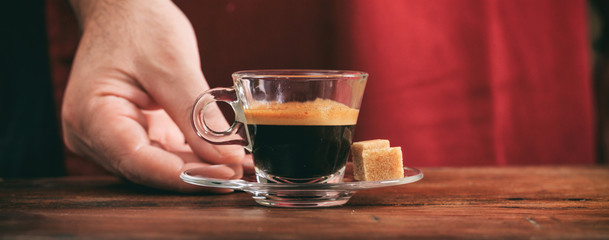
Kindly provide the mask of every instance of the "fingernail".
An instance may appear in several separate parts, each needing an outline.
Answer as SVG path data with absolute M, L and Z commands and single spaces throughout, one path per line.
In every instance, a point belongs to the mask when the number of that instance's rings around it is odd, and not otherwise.
M 209 178 L 226 179 L 231 179 L 236 175 L 235 171 L 231 168 L 225 165 L 210 165 L 212 166 L 201 167 L 189 170 L 189 174 L 197 176 Z

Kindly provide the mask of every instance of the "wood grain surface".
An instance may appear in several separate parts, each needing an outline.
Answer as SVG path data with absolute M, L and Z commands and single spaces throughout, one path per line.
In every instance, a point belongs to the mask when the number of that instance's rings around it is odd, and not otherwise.
M 6 180 L 0 182 L 0 239 L 244 239 L 609 239 L 609 168 L 595 166 L 579 167 L 502 167 L 464 168 L 424 168 L 425 178 L 418 182 L 402 186 L 360 191 L 345 206 L 332 208 L 301 209 L 270 208 L 257 205 L 247 193 L 240 192 L 222 195 L 200 194 L 189 195 L 158 191 L 134 185 L 113 177 L 73 177 L 46 179 Z

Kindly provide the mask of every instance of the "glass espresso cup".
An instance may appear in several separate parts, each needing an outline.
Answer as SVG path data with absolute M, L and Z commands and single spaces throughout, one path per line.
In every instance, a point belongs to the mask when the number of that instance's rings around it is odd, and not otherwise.
M 363 94 L 368 74 L 363 72 L 330 70 L 252 70 L 235 72 L 232 76 L 235 84 L 232 88 L 214 88 L 203 93 L 196 101 L 193 107 L 192 120 L 195 131 L 201 137 L 212 144 L 239 144 L 252 153 L 258 183 L 337 183 L 342 181 Z M 235 112 L 235 121 L 229 129 L 222 131 L 212 130 L 205 121 L 206 107 L 217 101 L 227 102 Z

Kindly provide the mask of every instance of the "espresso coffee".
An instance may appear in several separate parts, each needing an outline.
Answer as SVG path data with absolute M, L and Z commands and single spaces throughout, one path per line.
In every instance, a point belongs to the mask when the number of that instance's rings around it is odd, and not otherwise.
M 258 106 L 251 106 L 244 111 L 250 136 L 253 143 L 252 150 L 255 166 L 260 171 L 278 182 L 310 182 L 323 181 L 325 177 L 330 176 L 344 168 L 347 160 L 358 113 L 358 109 L 353 109 L 334 101 L 318 99 L 314 101 L 305 102 L 271 103 Z

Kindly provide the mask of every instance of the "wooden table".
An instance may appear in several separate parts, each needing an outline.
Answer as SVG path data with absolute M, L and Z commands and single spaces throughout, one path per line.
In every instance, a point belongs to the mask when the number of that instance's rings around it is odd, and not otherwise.
M 158 191 L 136 186 L 112 177 L 71 177 L 51 179 L 7 180 L 0 182 L 0 239 L 78 239 L 82 238 L 199 239 L 412 239 L 430 238 L 449 239 L 453 238 L 476 239 L 482 238 L 497 239 L 609 239 L 609 167 L 586 167 L 424 168 L 425 178 L 413 184 L 357 192 L 347 205 L 337 208 L 301 209 L 270 208 L 257 205 L 246 192 L 221 195 L 185 195 Z

